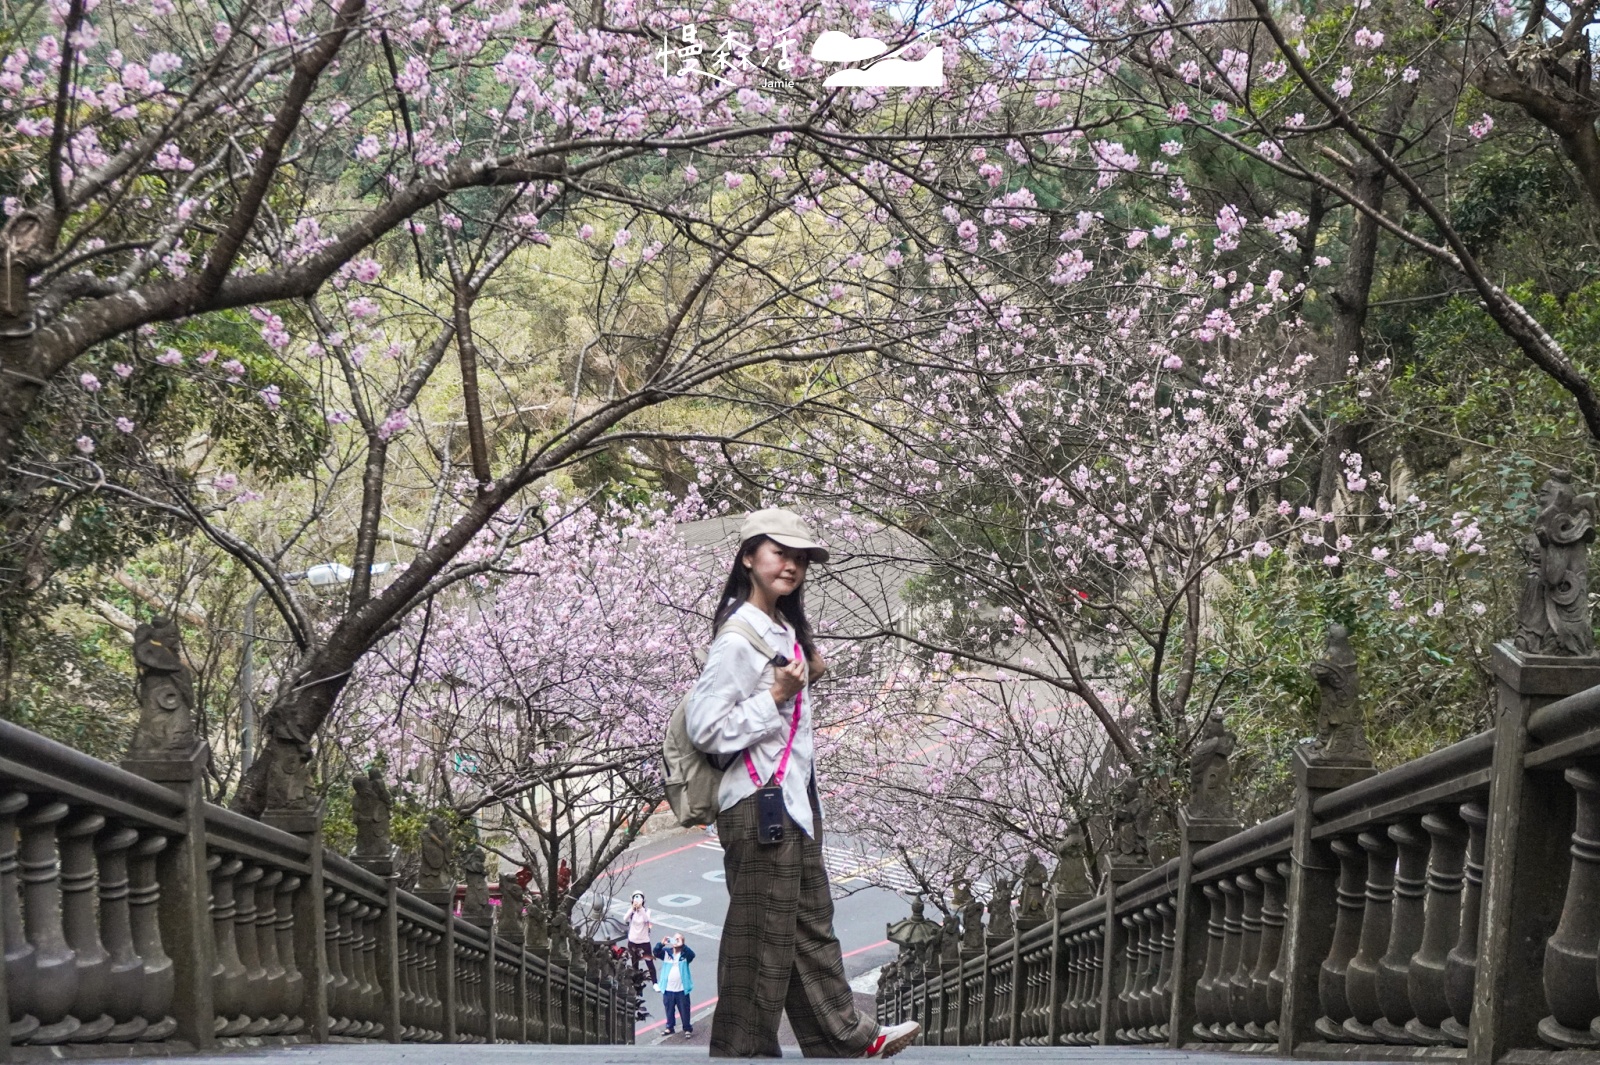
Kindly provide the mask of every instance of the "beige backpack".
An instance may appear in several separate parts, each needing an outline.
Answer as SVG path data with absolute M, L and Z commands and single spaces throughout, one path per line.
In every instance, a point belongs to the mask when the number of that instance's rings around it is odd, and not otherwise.
M 729 762 L 719 768 L 708 755 L 692 745 L 687 731 L 686 712 L 688 697 L 687 692 L 671 714 L 663 743 L 666 795 L 674 816 L 682 827 L 689 827 L 714 824 L 718 814 L 720 781 Z M 732 631 L 745 638 L 766 656 L 773 655 L 769 644 L 749 623 L 737 617 L 730 617 L 719 631 Z

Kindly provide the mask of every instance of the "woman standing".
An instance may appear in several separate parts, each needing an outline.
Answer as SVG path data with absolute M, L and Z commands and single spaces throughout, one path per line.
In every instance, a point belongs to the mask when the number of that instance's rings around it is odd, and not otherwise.
M 647 968 L 650 982 L 655 984 L 657 977 L 651 945 L 652 921 L 650 912 L 645 905 L 645 897 L 642 892 L 635 891 L 631 897 L 631 906 L 628 916 L 628 948 L 632 964 L 636 970 L 642 961 Z
M 654 949 L 654 957 L 662 962 L 660 984 L 665 1015 L 666 1035 L 674 1034 L 675 1014 L 681 1024 L 685 1037 L 692 1036 L 691 1001 L 693 982 L 689 967 L 695 956 L 693 949 L 686 945 L 682 934 L 678 933 L 661 941 Z
M 806 1057 L 889 1057 L 910 1044 L 921 1028 L 915 1021 L 885 1029 L 856 1009 L 833 927 L 833 906 L 822 853 L 822 816 L 815 787 L 813 717 L 808 680 L 821 678 L 825 668 L 804 611 L 802 588 L 810 563 L 827 561 L 828 553 L 798 516 L 777 508 L 750 513 L 741 527 L 739 546 L 713 622 L 717 634 L 686 708 L 686 724 L 694 746 L 708 754 L 737 756 L 721 776 L 717 825 L 730 900 L 718 960 L 718 1003 L 712 1020 L 711 1055 L 718 1057 L 781 1056 L 777 1032 L 784 1011 Z M 735 615 L 767 640 L 766 654 L 741 634 L 719 631 Z

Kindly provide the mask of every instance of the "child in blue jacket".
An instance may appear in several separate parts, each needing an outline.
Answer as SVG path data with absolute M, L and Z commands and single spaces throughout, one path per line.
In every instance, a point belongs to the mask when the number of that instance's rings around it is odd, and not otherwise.
M 674 1034 L 675 1013 L 680 1020 L 685 1037 L 691 1036 L 693 1032 L 690 1016 L 690 996 L 693 988 L 690 965 L 696 954 L 685 943 L 681 933 L 663 939 L 653 950 L 654 957 L 661 963 L 659 974 L 659 987 L 662 992 L 667 1034 Z

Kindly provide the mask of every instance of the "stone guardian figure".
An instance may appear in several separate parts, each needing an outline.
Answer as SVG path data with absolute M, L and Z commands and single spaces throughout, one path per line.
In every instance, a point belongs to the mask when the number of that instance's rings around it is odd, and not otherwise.
M 1528 654 L 1589 658 L 1595 654 L 1587 588 L 1587 551 L 1596 534 L 1597 506 L 1595 494 L 1575 494 L 1571 471 L 1555 470 L 1541 488 L 1537 498 L 1539 509 L 1533 528 L 1522 544 L 1528 568 L 1518 608 L 1518 627 L 1513 646 Z
M 1207 718 L 1190 758 L 1190 795 L 1187 808 L 1191 820 L 1230 820 L 1234 819 L 1233 798 L 1231 793 L 1229 759 L 1237 744 L 1237 737 L 1226 728 L 1223 714 L 1214 711 Z
M 1324 658 L 1311 663 L 1310 669 L 1320 689 L 1320 700 L 1316 740 L 1307 759 L 1316 764 L 1353 765 L 1370 765 L 1372 760 L 1359 705 L 1359 681 L 1356 656 L 1350 644 L 1348 628 L 1336 622 L 1329 626 Z
M 1025 864 L 1022 879 L 1022 887 L 1017 917 L 1017 926 L 1025 931 L 1041 924 L 1048 919 L 1045 887 L 1048 875 L 1043 865 L 1035 855 L 1030 854 Z
M 1012 910 L 1012 899 L 1013 881 L 1010 877 L 1000 876 L 993 883 L 992 894 L 988 904 L 988 939 L 991 943 L 1010 938 L 1014 930 L 1014 922 Z
M 354 792 L 352 806 L 357 835 L 355 853 L 356 857 L 389 858 L 392 847 L 390 833 L 393 799 L 376 766 L 371 766 L 365 775 L 353 777 L 351 781 Z
M 135 629 L 133 654 L 138 672 L 136 692 L 141 715 L 127 754 L 132 758 L 188 758 L 198 742 L 193 710 L 195 699 L 192 678 L 182 659 L 180 635 L 176 622 L 165 617 L 156 617 L 151 623 L 141 624 Z
M 440 816 L 436 815 L 430 818 L 421 835 L 421 866 L 417 886 L 418 891 L 443 892 L 452 890 L 454 885 L 446 880 L 446 872 L 451 848 L 451 832 L 449 824 Z
M 486 920 L 491 917 L 484 850 L 477 846 L 471 846 L 464 852 L 462 864 L 465 893 L 462 904 L 462 916 L 471 919 Z

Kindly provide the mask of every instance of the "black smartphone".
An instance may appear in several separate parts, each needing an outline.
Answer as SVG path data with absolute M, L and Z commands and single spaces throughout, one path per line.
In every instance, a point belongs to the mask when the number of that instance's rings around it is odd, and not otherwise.
M 757 831 L 758 842 L 762 844 L 773 844 L 782 842 L 784 835 L 784 805 L 781 787 L 761 787 L 756 791 L 758 820 Z
M 777 668 L 783 668 L 789 665 L 791 660 L 785 654 L 779 653 L 773 656 L 770 663 Z

